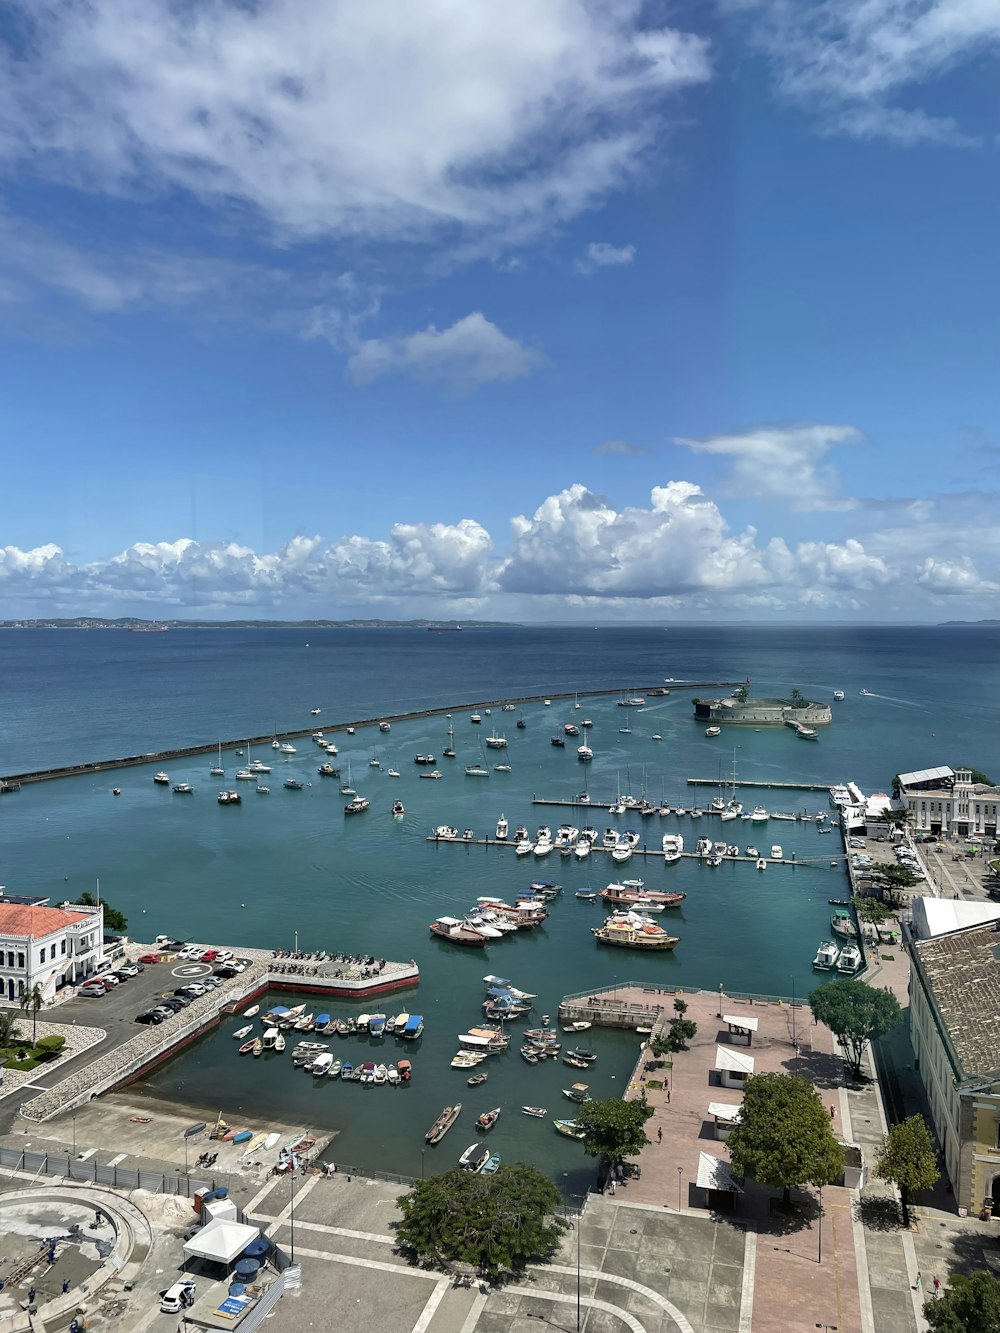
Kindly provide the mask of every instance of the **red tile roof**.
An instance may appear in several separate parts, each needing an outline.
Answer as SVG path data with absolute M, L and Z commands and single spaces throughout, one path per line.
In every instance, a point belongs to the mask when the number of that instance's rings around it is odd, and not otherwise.
M 0 903 L 0 935 L 24 938 L 41 938 L 71 925 L 79 924 L 85 917 L 84 913 L 69 912 L 54 908 Z

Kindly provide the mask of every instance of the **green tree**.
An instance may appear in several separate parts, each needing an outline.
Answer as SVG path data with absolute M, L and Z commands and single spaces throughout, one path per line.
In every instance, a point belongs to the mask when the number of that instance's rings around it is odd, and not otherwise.
M 876 1154 L 876 1175 L 883 1180 L 896 1184 L 900 1191 L 904 1223 L 908 1222 L 909 1199 L 917 1191 L 932 1188 L 940 1176 L 932 1139 L 922 1115 L 913 1115 L 890 1128 Z
M 43 993 L 39 984 L 35 983 L 31 989 L 24 992 L 20 999 L 21 1009 L 26 1013 L 30 1011 L 32 1015 L 33 1028 L 32 1041 L 34 1042 L 37 1031 L 37 1015 L 39 1010 L 44 1007 L 45 1002 Z
M 552 1257 L 567 1223 L 556 1214 L 562 1199 L 555 1185 L 535 1167 L 522 1164 L 501 1167 L 494 1175 L 486 1177 L 457 1169 L 415 1183 L 411 1191 L 398 1200 L 402 1218 L 396 1229 L 398 1242 L 423 1262 L 470 1264 L 489 1278 L 522 1270 L 527 1263 Z
M 801 709 L 809 706 L 809 702 L 797 687 L 792 689 L 790 698 L 791 706 L 796 709 Z
M 830 1117 L 816 1090 L 806 1079 L 791 1074 L 768 1073 L 749 1077 L 747 1082 L 739 1120 L 727 1139 L 734 1174 L 755 1180 L 760 1184 L 784 1190 L 784 1203 L 789 1204 L 791 1187 L 807 1185 L 822 1186 L 835 1180 L 844 1168 L 844 1154 L 832 1131 Z
M 1000 1280 L 986 1270 L 980 1270 L 967 1277 L 957 1278 L 935 1298 L 927 1301 L 923 1308 L 924 1318 L 929 1326 L 940 1333 L 1000 1333 Z
M 815 1019 L 825 1024 L 841 1041 L 855 1074 L 860 1073 L 861 1059 L 869 1043 L 882 1037 L 898 1025 L 902 1018 L 902 1009 L 892 992 L 874 988 L 861 980 L 851 979 L 824 984 L 813 990 L 809 996 L 809 1005 Z
M 650 1053 L 656 1058 L 661 1059 L 673 1053 L 674 1049 L 667 1037 L 663 1035 L 658 1035 L 651 1040 L 649 1047 Z
M 628 1101 L 614 1098 L 606 1100 L 596 1099 L 582 1103 L 575 1119 L 586 1129 L 583 1145 L 587 1155 L 602 1158 L 610 1162 L 616 1162 L 627 1156 L 634 1155 L 650 1142 L 642 1126 L 654 1114 L 653 1109 L 644 1099 Z
M 879 821 L 889 828 L 905 829 L 911 823 L 911 811 L 906 807 L 897 809 L 888 809 L 879 814 Z
M 687 1049 L 686 1043 L 694 1037 L 697 1031 L 697 1025 L 694 1021 L 683 1018 L 678 1018 L 670 1021 L 670 1027 L 666 1037 L 667 1048 L 671 1053 Z
M 749 690 L 750 686 L 749 679 L 738 687 L 733 696 L 739 704 L 745 704 L 750 696 Z
M 85 891 L 74 901 L 79 904 L 91 907 L 103 906 L 104 911 L 103 916 L 104 924 L 107 929 L 119 933 L 124 933 L 128 925 L 127 917 L 117 909 L 103 900 L 99 903 L 97 898 L 89 891 Z
M 880 895 L 891 903 L 898 903 L 904 891 L 915 887 L 921 883 L 921 879 L 905 866 L 893 864 L 883 864 L 872 868 L 871 877 Z
M 853 897 L 852 903 L 860 920 L 880 924 L 893 916 L 893 910 L 889 905 L 879 899 L 871 897 Z
M 971 774 L 971 781 L 975 784 L 989 786 L 994 785 L 991 779 L 982 771 L 970 765 L 958 765 L 957 767 L 968 768 Z
M 681 998 L 675 998 L 673 1002 L 673 1008 L 678 1017 L 683 1017 L 689 1008 L 688 1002 Z
M 5 1048 L 15 1046 L 20 1038 L 17 1023 L 17 1015 L 13 1010 L 3 1009 L 0 1013 L 0 1048 Z

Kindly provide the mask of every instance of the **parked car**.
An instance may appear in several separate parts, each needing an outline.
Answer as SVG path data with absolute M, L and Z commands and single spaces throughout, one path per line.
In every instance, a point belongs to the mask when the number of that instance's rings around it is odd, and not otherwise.
M 163 1020 L 164 1014 L 158 1009 L 151 1009 L 136 1015 L 135 1022 L 139 1023 L 159 1025 Z
M 108 989 L 118 986 L 120 982 L 117 976 L 112 973 L 108 973 L 106 974 L 102 974 L 99 979 L 105 986 Z
M 180 959 L 191 961 L 200 961 L 203 950 L 198 946 L 187 946 L 180 950 L 177 956 Z
M 162 1006 L 174 1012 L 186 1007 L 191 1003 L 191 999 L 186 996 L 173 996 L 162 1002 Z
M 213 975 L 201 979 L 199 984 L 203 990 L 214 990 L 223 984 L 223 979 Z
M 196 998 L 206 993 L 206 988 L 199 983 L 192 983 L 179 988 L 175 993 L 179 995 L 186 995 L 192 998 Z
M 161 961 L 161 956 L 157 953 L 147 953 L 140 956 L 138 960 L 139 964 L 155 964 Z
M 216 951 L 216 961 L 223 962 L 232 960 L 234 956 L 231 950 L 224 949 Z
M 213 962 L 217 960 L 219 956 L 218 950 L 208 948 L 201 953 L 200 961 L 209 962 Z
M 160 1308 L 161 1312 L 177 1313 L 194 1305 L 196 1288 L 194 1280 L 189 1279 L 175 1283 L 162 1294 Z
M 107 992 L 103 984 L 86 983 L 79 988 L 77 994 L 82 997 L 94 998 L 104 996 Z

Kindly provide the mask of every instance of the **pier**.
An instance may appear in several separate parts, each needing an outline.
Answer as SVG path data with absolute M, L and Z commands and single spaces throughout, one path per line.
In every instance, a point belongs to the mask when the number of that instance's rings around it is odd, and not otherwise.
M 432 708 L 326 724 L 314 715 L 309 726 L 260 735 L 164 749 L 140 754 L 8 775 L 0 778 L 0 791 L 16 792 L 22 783 L 35 783 L 140 765 L 163 763 L 176 759 L 215 754 L 221 744 L 222 749 L 229 750 L 246 745 L 266 746 L 275 740 L 309 739 L 318 730 L 330 735 L 346 734 L 349 728 L 357 729 L 437 717 L 445 717 L 454 712 L 474 711 L 555 701 L 601 698 L 620 693 L 620 687 L 587 690 L 554 692 L 503 699 L 458 703 Z M 740 681 L 670 682 L 666 688 L 671 691 L 739 685 Z M 654 685 L 634 687 L 647 692 L 662 687 Z
M 723 855 L 723 862 L 745 863 L 755 865 L 758 859 L 764 859 L 769 866 L 789 866 L 833 863 L 846 860 L 846 853 L 819 854 L 814 857 L 797 857 L 793 854 L 779 861 L 763 854 L 759 857 L 749 857 L 741 853 L 736 855 Z M 433 833 L 426 836 L 427 842 L 468 847 L 493 847 L 514 851 L 514 842 L 485 838 L 447 837 Z M 664 855 L 662 848 L 637 847 L 632 849 L 631 855 L 662 859 Z M 699 861 L 708 859 L 695 851 L 680 852 L 681 859 Z M 601 853 L 610 856 L 613 850 L 594 843 L 590 854 Z M 543 866 L 545 861 L 539 861 L 531 852 L 522 857 L 531 865 Z M 589 859 L 559 857 L 560 862 L 571 859 L 578 865 L 583 866 Z
M 831 784 L 818 784 L 789 782 L 784 781 L 778 782 L 771 781 L 738 779 L 734 781 L 730 777 L 726 777 L 721 785 L 725 787 L 738 787 L 762 789 L 782 789 L 815 792 L 824 792 L 829 796 L 832 790 Z M 697 786 L 720 787 L 720 778 L 718 776 L 709 779 L 693 777 L 688 777 L 685 782 L 691 786 Z

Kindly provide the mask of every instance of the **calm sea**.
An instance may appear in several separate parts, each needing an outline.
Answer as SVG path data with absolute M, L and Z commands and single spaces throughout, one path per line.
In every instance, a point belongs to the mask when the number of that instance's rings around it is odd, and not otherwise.
M 751 866 L 632 861 L 627 872 L 688 893 L 682 911 L 668 917 L 682 941 L 673 955 L 649 958 L 599 947 L 589 934 L 600 913 L 573 898 L 576 887 L 600 887 L 612 877 L 602 857 L 587 863 L 518 861 L 509 851 L 428 844 L 424 835 L 440 822 L 491 832 L 501 812 L 514 825 L 560 824 L 564 812 L 532 806 L 532 794 L 566 799 L 586 786 L 596 801 L 624 790 L 690 806 L 689 776 L 755 778 L 773 783 L 856 780 L 868 790 L 885 789 L 896 771 L 965 762 L 1000 777 L 995 751 L 1000 707 L 1000 632 L 975 629 L 730 627 L 710 628 L 522 628 L 434 634 L 416 630 L 190 631 L 151 635 L 66 631 L 0 631 L 0 774 L 310 725 L 313 707 L 321 723 L 452 704 L 457 760 L 440 759 L 448 721 L 436 718 L 344 736 L 339 761 L 372 805 L 366 816 L 345 820 L 336 783 L 317 777 L 318 749 L 302 740 L 295 756 L 258 755 L 274 765 L 269 797 L 246 794 L 241 808 L 220 808 L 206 758 L 170 763 L 170 778 L 195 785 L 193 798 L 152 786 L 152 766 L 40 784 L 0 798 L 0 880 L 12 891 L 59 895 L 94 887 L 129 916 L 132 934 L 148 940 L 160 932 L 241 945 L 343 949 L 420 962 L 421 988 L 385 1002 L 428 1019 L 410 1088 L 396 1091 L 313 1081 L 280 1059 L 253 1063 L 237 1059 L 226 1028 L 156 1073 L 157 1092 L 258 1124 L 277 1114 L 338 1131 L 337 1159 L 418 1174 L 424 1132 L 444 1103 L 460 1096 L 472 1113 L 499 1103 L 506 1108 L 491 1143 L 503 1156 L 536 1161 L 570 1184 L 581 1169 L 579 1149 L 518 1112 L 521 1103 L 544 1105 L 552 1118 L 572 1109 L 559 1092 L 578 1076 L 562 1065 L 531 1069 L 514 1053 L 489 1063 L 490 1081 L 476 1090 L 447 1065 L 458 1035 L 478 1017 L 483 973 L 496 972 L 539 994 L 537 1013 L 554 1011 L 562 994 L 627 979 L 788 995 L 812 985 L 811 959 L 828 926 L 829 900 L 845 890 L 837 835 L 822 837 L 811 824 L 735 825 L 740 844 L 780 842 L 800 863 L 757 874 Z M 628 711 L 608 698 L 525 708 L 526 731 L 498 709 L 477 728 L 468 719 L 478 699 L 601 688 L 616 691 L 676 679 L 735 680 L 748 676 L 760 694 L 846 695 L 817 744 L 775 729 L 729 731 L 713 742 L 692 718 L 691 689 Z M 436 914 L 460 913 L 484 893 L 510 895 L 538 875 L 566 888 L 545 926 L 474 953 L 430 938 L 426 925 Z M 635 1056 L 635 1038 L 600 1032 L 590 1081 L 597 1096 L 621 1088 Z M 475 780 L 463 774 L 494 724 L 507 735 L 512 772 Z M 595 760 L 585 771 L 572 746 L 551 747 L 549 735 L 589 716 Z M 647 820 L 640 829 L 653 846 L 667 829 L 683 832 L 691 845 L 704 825 L 671 818 Z M 825 796 L 775 791 L 762 800 L 772 809 L 825 809 Z M 418 781 L 413 754 L 438 753 L 442 782 Z M 440 1160 L 450 1162 L 472 1135 L 457 1128 Z M 307 782 L 302 792 L 282 788 L 289 774 Z M 407 818 L 393 821 L 389 805 L 398 796 Z M 603 830 L 607 812 L 594 811 L 591 821 Z

